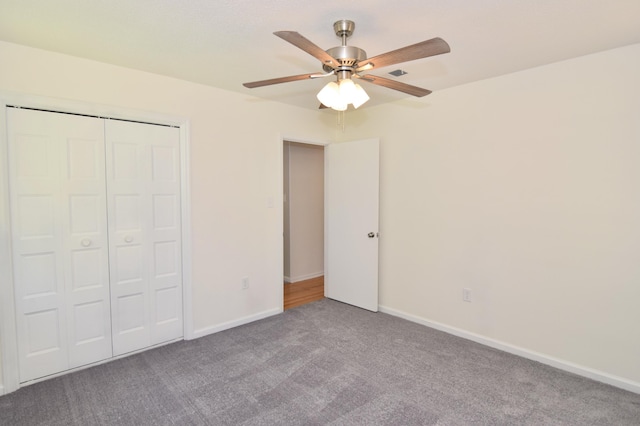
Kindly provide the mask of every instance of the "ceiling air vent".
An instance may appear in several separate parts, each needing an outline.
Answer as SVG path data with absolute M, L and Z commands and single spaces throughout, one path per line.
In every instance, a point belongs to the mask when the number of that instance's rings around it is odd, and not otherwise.
M 408 73 L 404 70 L 398 69 L 390 72 L 389 73 L 389 74 L 397 77 L 402 76 Z

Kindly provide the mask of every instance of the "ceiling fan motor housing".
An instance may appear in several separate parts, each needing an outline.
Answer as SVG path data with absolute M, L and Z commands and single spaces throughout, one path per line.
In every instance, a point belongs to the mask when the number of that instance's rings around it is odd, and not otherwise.
M 329 72 L 335 69 L 339 70 L 342 67 L 352 67 L 359 62 L 367 59 L 366 51 L 354 46 L 339 46 L 325 50 L 328 54 L 340 62 L 338 67 L 325 64 L 323 66 L 324 71 Z

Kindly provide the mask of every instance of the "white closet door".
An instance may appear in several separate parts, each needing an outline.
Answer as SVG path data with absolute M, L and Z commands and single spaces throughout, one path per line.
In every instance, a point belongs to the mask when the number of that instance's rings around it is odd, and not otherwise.
M 10 170 L 12 229 L 20 373 L 20 381 L 23 382 L 112 356 L 106 219 L 104 159 L 104 125 L 101 119 L 46 112 L 9 108 L 7 112 Z
M 155 125 L 109 120 L 106 125 L 107 169 L 107 186 L 109 213 L 109 232 L 112 316 L 114 354 L 118 355 L 183 336 L 182 315 L 182 291 L 180 211 L 179 129 Z

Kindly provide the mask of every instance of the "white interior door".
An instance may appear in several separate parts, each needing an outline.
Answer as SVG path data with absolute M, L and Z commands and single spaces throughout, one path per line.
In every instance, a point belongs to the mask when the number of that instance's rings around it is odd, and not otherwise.
M 114 355 L 118 355 L 183 336 L 182 297 L 179 143 L 179 129 L 164 126 L 109 120 L 106 125 L 107 169 L 107 184 L 109 215 L 109 233 Z
M 379 142 L 377 138 L 343 143 L 329 144 L 325 149 L 325 224 L 326 228 L 325 255 L 325 293 L 326 297 L 376 312 L 378 308 L 378 220 L 379 198 Z
M 103 123 L 101 119 L 30 110 L 8 108 L 8 123 L 12 232 L 20 380 L 23 382 L 112 356 L 109 296 L 104 164 Z

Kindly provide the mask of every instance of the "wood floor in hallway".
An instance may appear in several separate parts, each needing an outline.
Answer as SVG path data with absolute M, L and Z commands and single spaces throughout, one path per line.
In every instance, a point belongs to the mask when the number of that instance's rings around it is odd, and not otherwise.
M 292 308 L 316 301 L 324 298 L 324 276 L 314 278 L 294 283 L 284 283 L 284 310 Z

